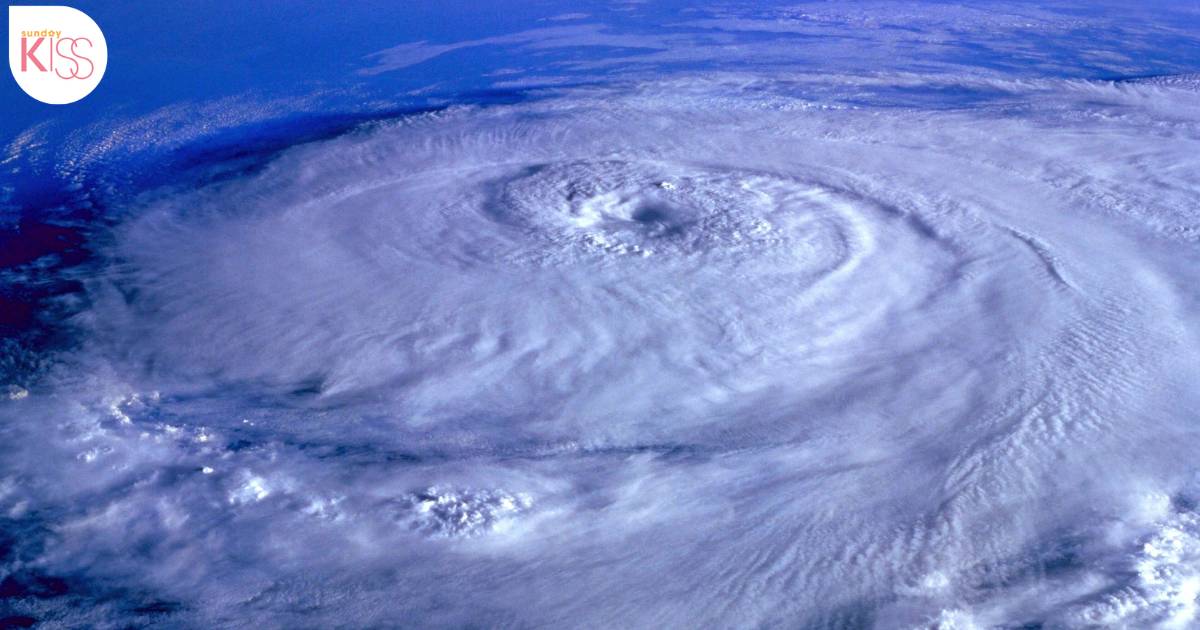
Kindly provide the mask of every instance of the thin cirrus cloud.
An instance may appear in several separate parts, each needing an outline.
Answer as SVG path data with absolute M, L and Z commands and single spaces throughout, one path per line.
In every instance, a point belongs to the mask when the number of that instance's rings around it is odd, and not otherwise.
M 604 26 L 595 24 L 539 28 L 500 36 L 442 44 L 435 44 L 423 41 L 402 44 L 366 55 L 371 65 L 359 70 L 362 75 L 376 75 L 409 67 L 458 50 L 486 46 L 512 46 L 518 49 L 551 49 L 584 46 L 623 48 L 640 48 L 662 50 L 669 48 L 671 40 L 656 36 L 645 36 L 610 33 Z

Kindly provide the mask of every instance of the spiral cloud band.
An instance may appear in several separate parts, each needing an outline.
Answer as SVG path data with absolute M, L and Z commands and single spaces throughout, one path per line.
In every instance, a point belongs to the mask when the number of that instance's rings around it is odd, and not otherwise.
M 1194 464 L 1200 371 L 1200 222 L 1200 82 L 1187 77 L 1123 81 L 1025 80 L 923 74 L 774 76 L 705 73 L 606 86 L 563 87 L 522 103 L 451 107 L 374 123 L 284 151 L 263 167 L 192 190 L 167 189 L 142 196 L 102 238 L 103 272 L 83 278 L 83 302 L 70 322 L 81 343 L 30 390 L 12 390 L 0 482 L 0 510 L 22 527 L 22 584 L 65 574 L 124 594 L 90 595 L 87 611 L 63 612 L 63 598 L 21 599 L 27 610 L 85 624 L 128 614 L 131 599 L 174 622 L 202 626 L 256 618 L 285 626 L 386 624 L 602 627 L 1184 627 L 1196 622 L 1200 567 L 1200 483 Z M 941 107 L 909 95 L 955 91 L 978 95 L 962 107 Z

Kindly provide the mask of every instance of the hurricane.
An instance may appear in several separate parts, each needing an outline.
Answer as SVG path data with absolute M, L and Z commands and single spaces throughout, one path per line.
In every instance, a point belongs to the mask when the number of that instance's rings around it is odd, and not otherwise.
M 37 205 L 8 187 L 12 259 L 2 271 L 10 316 L 0 373 L 0 603 L 15 627 L 357 627 L 1186 628 L 1200 623 L 1200 432 L 1200 65 L 1171 53 L 1196 40 L 1170 21 L 1199 14 L 1150 10 L 1104 37 L 1093 35 L 1106 11 L 884 2 L 684 11 L 664 19 L 674 34 L 634 34 L 588 14 L 567 14 L 521 31 L 364 51 L 357 76 L 380 83 L 431 60 L 499 48 L 533 58 L 538 70 L 491 73 L 495 93 L 351 110 L 357 96 L 179 106 L 92 124 L 52 148 L 37 125 L 11 141 L 6 168 L 56 170 L 71 200 Z M 994 57 L 946 60 L 935 51 L 986 46 Z M 31 256 L 16 250 L 38 237 L 58 244 Z M 598 59 L 571 57 L 575 46 L 604 51 Z

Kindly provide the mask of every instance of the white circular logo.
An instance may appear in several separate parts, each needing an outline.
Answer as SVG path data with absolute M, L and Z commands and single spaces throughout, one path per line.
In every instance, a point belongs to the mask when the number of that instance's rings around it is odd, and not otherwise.
M 80 100 L 92 92 L 99 83 L 106 69 L 108 54 L 106 40 L 98 25 L 86 14 L 76 9 L 63 6 L 9 6 L 9 62 L 11 71 L 19 86 L 31 97 L 48 104 L 67 104 Z

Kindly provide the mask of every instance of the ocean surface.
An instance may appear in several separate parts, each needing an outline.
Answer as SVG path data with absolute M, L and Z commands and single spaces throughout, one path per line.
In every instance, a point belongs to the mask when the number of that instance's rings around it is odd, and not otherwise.
M 111 57 L 97 91 L 74 105 L 44 106 L 3 82 L 0 151 L 0 628 L 1098 628 L 1200 628 L 1200 28 L 1197 2 L 630 2 L 76 3 L 104 29 Z

